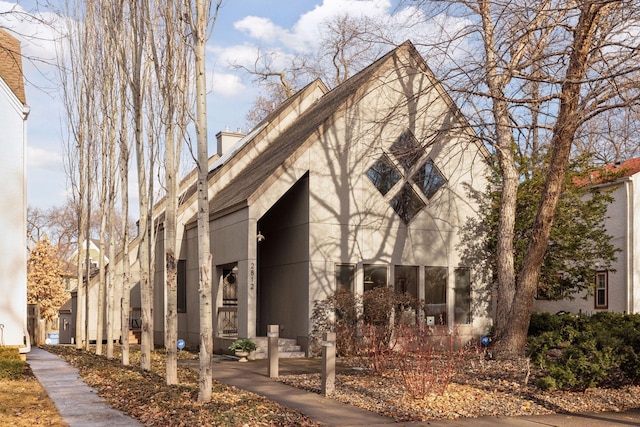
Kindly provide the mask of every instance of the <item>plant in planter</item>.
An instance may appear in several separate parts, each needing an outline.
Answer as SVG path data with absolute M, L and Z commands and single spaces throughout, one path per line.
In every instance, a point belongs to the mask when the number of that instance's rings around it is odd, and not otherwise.
M 237 339 L 229 346 L 229 350 L 235 351 L 236 356 L 240 357 L 239 362 L 248 362 L 247 357 L 251 352 L 256 350 L 256 344 L 251 340 L 246 338 L 244 339 Z

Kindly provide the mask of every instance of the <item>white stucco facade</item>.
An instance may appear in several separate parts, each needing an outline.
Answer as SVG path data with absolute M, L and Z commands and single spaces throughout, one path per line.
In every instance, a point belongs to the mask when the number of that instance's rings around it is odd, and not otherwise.
M 600 295 L 601 300 L 597 304 L 594 288 L 577 296 L 572 300 L 548 301 L 536 300 L 534 310 L 554 313 L 561 311 L 576 313 L 590 314 L 602 311 L 633 314 L 640 312 L 640 158 L 636 158 L 611 168 L 621 172 L 623 176 L 613 182 L 598 185 L 604 191 L 612 191 L 613 202 L 608 206 L 605 223 L 607 232 L 612 238 L 612 244 L 620 250 L 617 254 L 617 259 L 609 270 L 594 266 L 594 274 L 600 276 L 600 280 L 605 280 L 606 288 Z
M 1 151 L 0 162 L 0 181 L 3 185 L 3 196 L 0 201 L 0 223 L 3 233 L 0 243 L 0 312 L 0 345 L 25 347 L 27 309 L 26 286 L 27 245 L 26 236 L 26 161 L 27 117 L 30 109 L 16 96 L 15 89 L 7 80 L 5 72 L 9 72 L 6 62 L 0 71 L 0 126 L 2 130 L 0 138 Z M 9 36 L 3 32 L 1 41 L 6 41 Z M 21 79 L 21 71 L 17 71 Z

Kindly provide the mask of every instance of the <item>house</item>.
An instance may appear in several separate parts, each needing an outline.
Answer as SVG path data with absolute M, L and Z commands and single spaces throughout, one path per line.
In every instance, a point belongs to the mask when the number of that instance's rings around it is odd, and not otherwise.
M 0 180 L 3 184 L 3 196 L 0 202 L 0 223 L 3 233 L 0 243 L 0 307 L 0 345 L 20 347 L 23 353 L 29 350 L 28 335 L 26 331 L 27 317 L 27 273 L 26 194 L 26 144 L 27 118 L 30 110 L 26 103 L 22 67 L 22 60 L 19 40 L 0 28 L 0 126 L 2 130 L 1 142 L 3 149 L 0 161 Z
M 534 310 L 553 313 L 562 311 L 574 313 L 590 314 L 602 311 L 633 314 L 640 313 L 640 254 L 640 187 L 640 157 L 624 162 L 608 166 L 604 169 L 619 177 L 612 181 L 602 181 L 597 174 L 593 179 L 593 184 L 604 190 L 612 191 L 613 202 L 608 206 L 605 223 L 607 231 L 612 237 L 612 242 L 620 251 L 610 270 L 594 266 L 594 288 L 577 296 L 572 300 L 561 300 L 557 301 L 535 300 Z
M 214 158 L 209 173 L 210 230 L 214 292 L 214 350 L 223 352 L 234 337 L 265 337 L 267 325 L 279 325 L 280 337 L 290 339 L 308 351 L 314 301 L 325 299 L 341 287 L 359 294 L 375 286 L 394 286 L 430 302 L 427 322 L 446 324 L 470 338 L 488 332 L 490 293 L 481 273 L 460 255 L 461 226 L 478 215 L 477 203 L 469 195 L 469 189 L 485 190 L 489 171 L 486 150 L 412 44 L 407 41 L 330 92 L 320 80 L 311 83 L 281 105 L 247 135 L 219 133 L 218 147 L 231 147 Z M 195 348 L 199 342 L 197 198 L 192 180 L 185 190 L 179 210 L 178 315 L 179 337 Z M 157 345 L 164 341 L 164 257 L 155 255 L 154 340 Z M 159 223 L 156 254 L 163 253 L 163 228 Z
M 97 328 L 98 312 L 97 308 L 98 294 L 98 277 L 100 266 L 100 260 L 102 256 L 105 266 L 108 266 L 109 260 L 107 256 L 101 253 L 99 246 L 100 242 L 95 239 L 84 240 L 80 248 L 75 250 L 71 255 L 64 268 L 64 278 L 66 285 L 66 289 L 69 293 L 70 297 L 59 310 L 58 329 L 60 334 L 59 339 L 59 343 L 64 344 L 70 344 L 75 343 L 76 323 L 75 315 L 78 306 L 77 295 L 77 288 L 78 284 L 77 275 L 77 263 L 81 263 L 84 273 L 86 270 L 86 262 L 87 244 L 89 247 L 89 274 L 90 278 L 89 295 L 89 301 L 90 310 L 88 310 L 89 340 L 94 342 L 97 337 Z M 79 303 L 84 313 L 88 313 L 84 309 L 87 300 L 84 300 Z M 119 318 L 117 324 L 113 326 L 119 330 Z M 103 332 L 103 337 L 106 337 L 106 328 Z

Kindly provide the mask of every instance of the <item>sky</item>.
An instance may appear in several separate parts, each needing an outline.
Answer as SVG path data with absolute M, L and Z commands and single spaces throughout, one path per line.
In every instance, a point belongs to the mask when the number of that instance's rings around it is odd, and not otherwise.
M 215 134 L 227 128 L 234 131 L 246 125 L 245 115 L 259 93 L 259 89 L 249 77 L 229 66 L 231 62 L 251 64 L 255 57 L 257 49 L 276 49 L 289 55 L 318 48 L 318 29 L 322 22 L 337 14 L 347 13 L 387 18 L 403 23 L 416 13 L 397 7 L 397 0 L 224 0 L 207 47 L 209 145 L 211 154 L 215 143 Z M 55 31 L 40 21 L 62 25 L 62 17 L 52 12 L 61 0 L 50 0 L 48 7 L 40 6 L 34 1 L 26 0 L 14 2 L 0 0 L 0 26 L 9 30 L 22 41 L 23 55 L 38 61 L 25 60 L 24 68 L 27 100 L 31 112 L 28 119 L 27 198 L 29 206 L 44 209 L 63 205 L 69 193 L 63 158 L 65 119 L 56 82 L 56 69 L 50 64 L 55 63 Z M 26 19 L 23 11 L 34 13 L 38 20 Z

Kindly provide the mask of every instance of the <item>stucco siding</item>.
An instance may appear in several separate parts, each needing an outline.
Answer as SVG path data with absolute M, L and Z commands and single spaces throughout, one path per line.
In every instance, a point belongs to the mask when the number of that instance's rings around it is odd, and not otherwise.
M 0 292 L 3 296 L 0 301 L 0 324 L 4 325 L 0 333 L 1 345 L 12 346 L 24 346 L 27 310 L 26 295 L 26 274 L 27 255 L 26 232 L 26 151 L 26 108 L 19 101 L 0 76 L 0 123 L 2 127 L 2 155 L 0 159 L 0 180 L 3 184 L 3 196 L 0 202 L 0 226 L 4 232 L 0 241 Z

